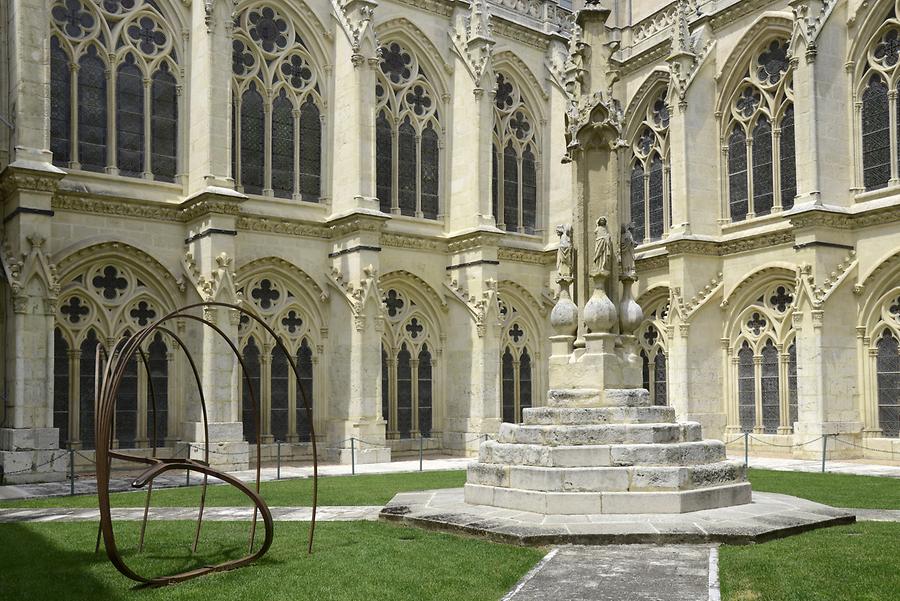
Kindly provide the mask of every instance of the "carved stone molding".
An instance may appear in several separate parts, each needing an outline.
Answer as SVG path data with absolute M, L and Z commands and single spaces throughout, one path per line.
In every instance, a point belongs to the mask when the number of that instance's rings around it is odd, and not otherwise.
M 236 280 L 233 264 L 233 258 L 223 251 L 215 259 L 216 267 L 208 274 L 203 274 L 196 262 L 192 252 L 186 252 L 182 260 L 184 271 L 200 296 L 205 301 L 215 301 L 235 304 L 241 301 L 240 295 L 237 291 Z
M 484 247 L 491 247 L 498 246 L 499 242 L 503 235 L 501 232 L 480 231 L 471 232 L 452 238 L 448 241 L 448 252 L 452 254 L 463 252 Z
M 26 191 L 52 193 L 57 191 L 60 179 L 66 174 L 53 166 L 52 170 L 33 169 L 12 165 L 7 166 L 0 176 L 0 193 L 4 202 L 12 194 L 17 191 Z
M 321 223 L 278 217 L 269 217 L 261 215 L 252 215 L 242 214 L 237 223 L 237 229 L 248 231 L 327 240 L 331 238 L 331 231 L 329 227 Z
M 201 217 L 212 214 L 232 216 L 240 215 L 240 206 L 247 197 L 219 194 L 212 192 L 204 192 L 186 200 L 179 205 L 179 221 L 189 222 Z
M 26 237 L 30 250 L 18 256 L 14 253 L 8 243 L 4 244 L 0 257 L 5 279 L 10 290 L 14 313 L 27 313 L 29 300 L 34 300 L 30 293 L 29 281 L 36 280 L 40 282 L 43 287 L 43 296 L 38 299 L 43 301 L 43 313 L 48 316 L 54 313 L 60 287 L 57 268 L 51 261 L 49 255 L 45 253 L 43 247 L 46 240 L 38 234 L 32 234 Z
M 382 232 L 385 223 L 389 218 L 388 216 L 363 213 L 355 213 L 350 215 L 340 217 L 327 223 L 332 238 L 340 238 L 352 234 L 360 232 Z
M 382 247 L 390 247 L 417 250 L 422 250 L 438 252 L 442 252 L 447 250 L 447 244 L 441 240 L 422 237 L 410 234 L 391 233 L 383 232 L 380 239 Z
M 484 89 L 485 83 L 485 74 L 489 70 L 495 42 L 492 36 L 492 29 L 491 16 L 485 0 L 472 0 L 468 16 L 461 12 L 457 13 L 453 29 L 450 34 L 454 49 L 466 66 L 474 82 L 476 89 Z
M 374 266 L 369 265 L 364 268 L 361 280 L 356 283 L 347 280 L 339 268 L 334 266 L 327 276 L 329 284 L 341 293 L 350 306 L 356 331 L 360 332 L 364 331 L 367 319 L 371 318 L 375 319 L 375 327 L 377 331 L 383 331 L 383 304 L 378 282 L 378 271 Z M 378 310 L 369 311 L 365 310 L 369 303 Z
M 800 298 L 805 298 L 815 310 L 822 307 L 834 291 L 848 278 L 849 274 L 858 264 L 855 250 L 850 250 L 841 262 L 836 265 L 834 269 L 829 272 L 819 285 L 817 283 L 811 265 L 803 263 L 797 268 L 796 285 L 798 298 L 795 302 L 799 307 Z
M 545 251 L 507 247 L 498 247 L 498 260 L 503 261 L 516 262 L 542 266 L 551 265 L 555 263 L 555 250 Z
M 181 212 L 176 206 L 140 200 L 104 198 L 93 196 L 87 196 L 72 192 L 59 192 L 53 197 L 51 205 L 54 210 L 61 210 L 91 214 L 174 222 L 180 221 Z
M 491 278 L 484 281 L 484 291 L 480 299 L 470 294 L 466 288 L 456 280 L 449 276 L 444 284 L 454 297 L 466 307 L 475 322 L 477 337 L 482 338 L 486 335 L 489 326 L 493 326 L 498 331 L 501 324 L 497 282 Z

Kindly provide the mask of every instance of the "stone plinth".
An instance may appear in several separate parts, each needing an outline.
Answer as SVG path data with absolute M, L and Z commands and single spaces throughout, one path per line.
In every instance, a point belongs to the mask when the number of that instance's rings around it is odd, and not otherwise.
M 743 463 L 726 459 L 723 442 L 702 439 L 700 423 L 676 423 L 674 408 L 651 406 L 649 394 L 645 389 L 576 389 L 549 391 L 548 407 L 525 409 L 522 425 L 502 423 L 497 440 L 481 444 L 478 462 L 469 465 L 465 496 L 466 503 L 547 514 L 674 514 L 749 503 L 751 497 Z

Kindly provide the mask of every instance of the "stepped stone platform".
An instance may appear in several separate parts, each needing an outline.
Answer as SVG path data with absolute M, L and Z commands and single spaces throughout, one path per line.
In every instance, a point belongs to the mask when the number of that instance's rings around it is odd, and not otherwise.
M 749 544 L 776 539 L 818 528 L 853 523 L 856 519 L 853 513 L 787 495 L 754 492 L 752 502 L 743 505 L 703 510 L 679 514 L 619 514 L 562 515 L 521 511 L 465 503 L 462 488 L 398 493 L 380 512 L 379 519 L 403 523 L 423 528 L 478 536 L 505 543 L 536 546 L 566 544 L 598 545 L 615 544 L 703 544 L 708 543 Z
M 652 406 L 646 389 L 602 389 L 550 390 L 547 407 L 524 409 L 522 424 L 502 423 L 497 440 L 481 444 L 478 462 L 469 465 L 464 496 L 466 503 L 545 514 L 570 515 L 619 514 L 675 514 L 750 503 L 751 493 L 743 463 L 726 459 L 723 442 L 703 439 L 699 422 L 676 423 L 674 408 Z

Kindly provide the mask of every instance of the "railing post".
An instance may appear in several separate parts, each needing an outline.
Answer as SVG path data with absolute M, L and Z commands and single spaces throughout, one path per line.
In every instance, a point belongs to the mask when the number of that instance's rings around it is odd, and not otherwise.
M 825 473 L 826 456 L 827 450 L 827 441 L 828 435 L 823 433 L 822 457 L 822 461 L 821 472 Z
M 419 471 L 422 472 L 423 470 L 423 440 L 424 440 L 421 434 L 419 436 Z
M 74 449 L 70 447 L 69 452 L 69 462 L 70 492 L 70 496 L 73 496 L 75 493 L 75 468 L 74 464 L 75 458 L 74 453 Z
M 281 468 L 281 441 L 277 441 L 277 457 L 276 480 L 280 480 Z
M 749 453 L 749 432 L 744 432 L 744 450 L 745 468 L 750 466 L 749 465 L 748 457 Z
M 352 436 L 350 440 L 351 444 L 351 474 L 355 476 L 355 440 Z

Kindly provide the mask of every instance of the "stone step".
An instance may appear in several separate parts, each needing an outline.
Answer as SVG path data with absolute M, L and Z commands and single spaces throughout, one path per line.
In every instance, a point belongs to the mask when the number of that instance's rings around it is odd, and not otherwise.
M 585 408 L 547 407 L 527 408 L 523 410 L 523 425 L 582 425 L 616 423 L 622 424 L 635 423 L 675 423 L 675 409 L 671 407 L 659 406 L 647 407 L 599 407 Z
M 592 425 L 521 425 L 506 423 L 501 424 L 497 440 L 502 443 L 535 444 L 554 446 L 604 445 L 615 444 L 638 444 L 694 442 L 702 439 L 701 427 L 699 423 L 688 422 L 676 424 L 614 424 Z
M 479 462 L 484 463 L 554 467 L 600 467 L 637 465 L 644 466 L 679 466 L 709 464 L 725 460 L 725 446 L 721 441 L 706 440 L 702 441 L 665 444 L 628 444 L 553 446 L 532 444 L 503 443 L 495 441 L 486 441 L 479 447 Z
M 599 407 L 643 407 L 652 406 L 650 395 L 646 389 L 596 389 L 579 388 L 575 389 L 552 389 L 548 391 L 547 406 L 552 407 L 582 408 Z
M 708 509 L 745 504 L 751 501 L 750 483 L 737 483 L 691 490 L 658 492 L 551 492 L 499 487 L 467 483 L 464 488 L 465 503 L 498 507 L 541 514 L 571 515 L 620 514 L 666 514 L 683 513 Z
M 553 492 L 658 492 L 687 490 L 745 482 L 745 465 L 738 461 L 722 461 L 706 465 L 669 467 L 663 466 L 597 467 L 573 468 L 552 468 L 531 466 L 473 463 L 468 466 L 467 482 L 478 485 Z

